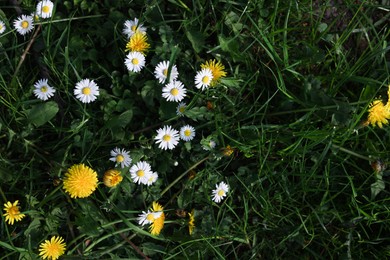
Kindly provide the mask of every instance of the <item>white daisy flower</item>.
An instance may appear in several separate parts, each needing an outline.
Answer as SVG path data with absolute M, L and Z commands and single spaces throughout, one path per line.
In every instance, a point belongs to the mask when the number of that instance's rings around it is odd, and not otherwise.
M 161 61 L 156 67 L 154 73 L 157 80 L 158 78 L 159 83 L 164 83 L 166 80 L 168 76 L 169 68 L 169 61 Z M 175 81 L 179 74 L 176 65 L 173 65 L 171 69 L 169 78 L 169 82 Z
M 210 140 L 203 145 L 202 146 L 203 149 L 208 151 L 214 149 L 216 145 L 216 142 L 214 140 Z
M 157 172 L 152 172 L 151 175 L 150 175 L 148 180 L 146 184 L 149 186 L 156 182 L 158 178 L 158 176 Z
M 112 150 L 111 150 L 110 154 L 112 157 L 108 160 L 115 162 L 117 166 L 119 164 L 120 164 L 122 168 L 130 166 L 132 160 L 130 157 L 129 152 L 124 149 L 120 150 L 122 149 L 116 147 Z
M 189 125 L 184 125 L 186 126 L 181 127 L 180 132 L 180 138 L 185 141 L 191 141 L 195 136 L 195 131 L 194 127 L 193 127 Z
M 182 82 L 178 81 L 174 81 L 165 85 L 165 86 L 162 90 L 162 97 L 164 97 L 167 101 L 171 101 L 178 102 L 182 100 L 184 98 L 187 91 L 184 86 Z
M 146 33 L 146 29 L 141 22 L 141 24 L 139 24 L 139 20 L 136 18 L 133 19 L 135 20 L 129 20 L 125 21 L 124 26 L 123 33 L 129 38 L 134 34 L 137 32 Z
M 140 225 L 142 226 L 153 223 L 155 219 L 157 219 L 161 216 L 163 212 L 162 211 L 152 212 L 150 210 L 146 211 L 148 212 L 142 211 L 142 214 L 139 215 L 137 219 L 139 224 Z
M 139 161 L 141 162 L 138 162 L 130 168 L 131 177 L 134 183 L 141 184 L 147 184 L 148 181 L 152 173 L 150 164 L 144 161 Z
M 178 144 L 179 140 L 179 132 L 176 130 L 171 128 L 171 126 L 164 126 L 164 127 L 157 130 L 157 136 L 155 137 L 156 143 L 160 144 L 159 145 L 159 148 L 162 149 L 166 150 L 167 149 L 172 149 Z
M 92 80 L 88 79 L 83 79 L 77 83 L 74 90 L 74 94 L 81 102 L 85 103 L 89 103 L 95 101 L 99 95 L 99 88 L 97 84 Z
M 195 77 L 195 87 L 202 90 L 202 91 L 210 86 L 211 82 L 213 78 L 213 75 L 211 70 L 207 68 L 204 68 L 200 71 L 198 71 Z
M 187 107 L 186 103 L 182 102 L 180 102 L 177 107 L 176 112 L 177 115 L 180 116 L 184 116 L 184 111 L 185 111 Z
M 0 21 L 0 34 L 2 34 L 6 29 L 5 23 L 2 21 Z
M 45 18 L 49 18 L 51 17 L 53 12 L 53 8 L 54 4 L 49 0 L 44 0 L 39 2 L 38 3 L 36 9 L 36 15 L 37 13 L 38 17 Z
M 126 57 L 125 62 L 125 64 L 128 70 L 134 72 L 140 72 L 141 70 L 145 65 L 145 57 L 142 53 L 135 51 L 134 52 L 130 52 Z
M 33 21 L 33 17 L 28 15 L 22 15 L 19 17 L 14 22 L 14 26 L 19 34 L 24 35 L 31 31 L 32 30 L 34 26 Z
M 223 200 L 223 199 L 226 195 L 229 189 L 229 187 L 226 183 L 222 182 L 218 184 L 216 184 L 216 189 L 212 191 L 212 196 L 213 196 L 212 200 L 217 203 L 218 203 Z
M 47 100 L 54 95 L 55 91 L 55 89 L 48 85 L 48 79 L 40 79 L 42 80 L 38 80 L 34 85 L 35 89 L 33 91 L 34 95 L 39 99 L 46 101 Z

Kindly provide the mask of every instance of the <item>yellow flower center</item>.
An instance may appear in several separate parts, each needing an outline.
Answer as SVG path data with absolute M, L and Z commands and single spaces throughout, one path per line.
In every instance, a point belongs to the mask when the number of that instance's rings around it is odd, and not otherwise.
M 50 9 L 49 6 L 43 6 L 42 8 L 42 12 L 47 13 L 48 13 Z
M 171 140 L 171 136 L 167 134 L 163 136 L 163 140 L 167 142 L 169 142 Z
M 48 89 L 47 88 L 46 86 L 42 86 L 40 90 L 42 91 L 40 92 L 46 93 Z
M 172 88 L 174 89 L 171 89 L 170 93 L 174 96 L 177 96 L 179 94 L 179 90 L 176 88 Z
M 119 163 L 124 161 L 124 156 L 120 154 L 119 153 L 116 157 L 116 161 L 119 162 Z
M 134 25 L 132 27 L 131 25 L 131 29 L 134 33 L 136 31 L 137 27 L 138 26 Z
M 142 177 L 146 174 L 145 173 L 143 170 L 138 170 L 137 172 L 137 176 Z
M 182 114 L 185 110 L 185 107 L 183 106 L 179 108 L 179 110 Z
M 87 87 L 86 87 L 82 89 L 82 93 L 85 95 L 89 95 L 91 92 L 91 88 Z
M 137 65 L 139 64 L 139 60 L 136 58 L 134 58 L 131 60 L 132 64 Z
M 208 76 L 204 76 L 202 79 L 202 83 L 204 84 L 208 84 L 210 80 Z
M 168 70 L 166 69 L 163 70 L 163 75 L 166 76 L 168 76 Z
M 184 135 L 188 137 L 189 136 L 191 135 L 191 130 L 190 129 L 186 129 L 184 132 Z
M 25 29 L 29 26 L 29 25 L 28 21 L 24 21 L 21 23 L 21 27 Z
M 115 184 L 120 182 L 122 177 L 119 175 L 115 175 L 117 176 L 112 176 L 111 183 Z
M 9 208 L 8 211 L 9 215 L 13 217 L 19 214 L 19 210 L 17 206 L 13 206 Z
M 154 215 L 151 213 L 149 213 L 146 218 L 147 220 L 153 222 L 154 220 Z
M 219 192 L 218 190 L 218 195 L 221 196 L 223 196 L 225 194 L 224 190 L 220 190 Z

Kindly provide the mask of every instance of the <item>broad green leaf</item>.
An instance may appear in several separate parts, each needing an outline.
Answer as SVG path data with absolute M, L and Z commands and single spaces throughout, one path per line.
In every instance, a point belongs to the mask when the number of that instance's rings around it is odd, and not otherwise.
M 33 108 L 28 110 L 27 113 L 27 117 L 28 121 L 38 127 L 46 123 L 52 119 L 57 113 L 59 110 L 57 103 L 53 101 L 48 101 L 50 102 L 47 102 L 35 105 Z
M 204 43 L 204 36 L 201 32 L 197 31 L 191 29 L 186 31 L 186 35 L 188 39 L 191 43 L 194 50 L 198 53 L 203 49 Z

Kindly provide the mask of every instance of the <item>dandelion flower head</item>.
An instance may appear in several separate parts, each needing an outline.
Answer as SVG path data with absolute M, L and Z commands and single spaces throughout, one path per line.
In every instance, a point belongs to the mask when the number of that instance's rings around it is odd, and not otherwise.
M 117 147 L 110 151 L 111 158 L 108 160 L 115 162 L 117 166 L 118 165 L 121 165 L 121 168 L 128 167 L 129 167 L 132 161 L 132 160 L 130 157 L 129 152 L 124 149 L 121 149 Z
M 116 187 L 123 179 L 120 172 L 118 170 L 110 169 L 105 172 L 103 178 L 103 182 L 106 186 L 111 188 L 112 187 Z
M 97 84 L 92 80 L 88 79 L 83 79 L 76 84 L 74 91 L 74 95 L 75 95 L 77 99 L 84 103 L 89 103 L 95 101 L 99 95 L 99 88 Z
M 145 33 L 137 32 L 131 36 L 129 41 L 126 45 L 126 51 L 135 52 L 139 52 L 143 54 L 149 49 L 150 45 L 150 44 L 147 43 L 147 37 Z
M 46 240 L 42 243 L 40 245 L 39 251 L 39 255 L 44 259 L 55 260 L 65 253 L 66 247 L 66 245 L 63 238 L 59 236 L 52 236 L 50 240 Z
M 90 196 L 94 192 L 97 187 L 98 183 L 97 173 L 89 167 L 83 164 L 76 164 L 69 168 L 64 178 L 63 183 L 63 187 L 66 192 L 70 194 L 71 198 L 84 198 Z
M 212 191 L 212 200 L 217 203 L 221 202 L 226 195 L 229 190 L 229 186 L 226 183 L 222 182 L 218 184 L 216 184 L 216 189 Z
M 178 144 L 179 140 L 179 132 L 171 127 L 172 126 L 164 126 L 164 127 L 157 130 L 157 136 L 155 137 L 156 143 L 160 144 L 159 145 L 159 148 L 164 150 L 168 149 L 172 149 Z
M 45 18 L 49 18 L 51 17 L 53 12 L 53 8 L 54 4 L 49 0 L 45 0 L 38 2 L 36 10 L 37 15 L 40 17 Z
M 48 85 L 48 79 L 39 79 L 34 85 L 35 89 L 33 90 L 34 94 L 37 98 L 45 101 L 47 100 L 54 95 L 55 91 L 55 89 Z
M 141 22 L 140 24 L 138 18 L 134 18 L 134 20 L 129 20 L 125 21 L 124 26 L 123 33 L 129 38 L 138 32 L 141 33 L 146 33 L 146 29 Z
M 195 228 L 195 218 L 194 209 L 192 209 L 191 213 L 188 213 L 189 218 L 188 225 L 189 231 L 189 233 L 191 236 Z
M 221 78 L 226 76 L 226 73 L 224 65 L 219 61 L 217 61 L 214 59 L 212 60 L 207 61 L 203 64 L 201 64 L 201 67 L 202 69 L 207 68 L 211 70 L 213 77 L 211 84 L 211 86 L 215 85 Z
M 384 105 L 384 103 L 380 100 L 376 100 L 371 103 L 369 108 L 368 110 L 369 114 L 367 120 L 370 125 L 375 126 L 377 125 L 380 128 L 382 128 L 384 124 L 388 124 L 388 120 L 390 119 L 390 108 L 388 105 Z
M 157 202 L 154 201 L 152 207 L 151 211 L 155 213 L 159 213 L 161 212 L 160 216 L 156 218 L 156 216 L 149 228 L 150 232 L 152 235 L 156 235 L 160 234 L 162 229 L 163 229 L 165 219 L 165 215 L 163 211 L 163 207 Z
M 13 203 L 12 204 L 9 200 L 8 202 L 4 204 L 4 209 L 5 213 L 2 215 L 5 217 L 5 221 L 9 223 L 7 224 L 13 225 L 15 221 L 21 221 L 25 216 L 25 214 L 20 213 L 20 211 L 18 205 L 19 201 L 17 200 Z
M 24 35 L 30 32 L 34 27 L 33 21 L 33 17 L 28 15 L 21 15 L 13 23 L 15 28 L 19 34 Z

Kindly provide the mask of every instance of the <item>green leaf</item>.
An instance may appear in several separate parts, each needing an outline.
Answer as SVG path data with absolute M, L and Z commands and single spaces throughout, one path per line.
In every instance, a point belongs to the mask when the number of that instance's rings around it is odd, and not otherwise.
M 32 109 L 27 110 L 27 117 L 28 121 L 38 127 L 48 122 L 49 121 L 56 115 L 59 110 L 57 103 L 53 101 L 49 101 L 41 104 L 38 104 L 32 107 Z
M 384 181 L 380 178 L 378 178 L 375 183 L 371 184 L 371 198 L 372 200 L 375 199 L 375 198 L 379 193 L 385 189 L 385 185 Z
M 194 50 L 198 53 L 203 49 L 204 43 L 204 36 L 201 32 L 190 29 L 186 31 L 186 35 L 189 40 L 191 43 Z
M 129 124 L 133 116 L 133 112 L 132 110 L 128 110 L 117 116 L 114 117 L 106 123 L 106 127 L 111 129 L 120 127 L 124 127 Z

